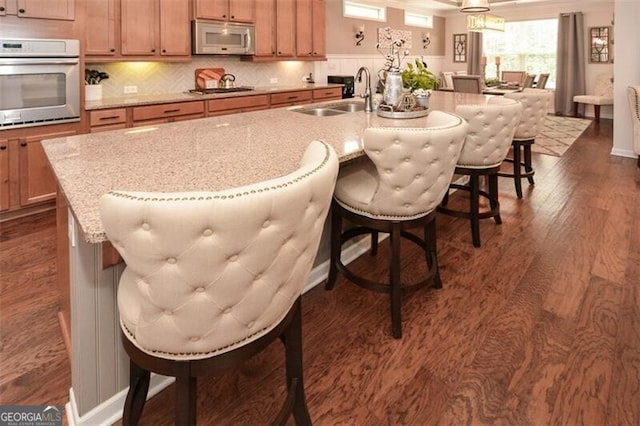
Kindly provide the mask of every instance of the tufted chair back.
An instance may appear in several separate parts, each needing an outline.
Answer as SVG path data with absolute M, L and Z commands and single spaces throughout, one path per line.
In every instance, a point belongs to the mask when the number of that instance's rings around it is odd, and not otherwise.
M 596 76 L 596 80 L 594 86 L 594 96 L 601 96 L 609 98 L 613 98 L 613 78 L 611 74 L 605 73 L 601 73 Z
M 140 350 L 159 357 L 176 360 L 198 360 L 231 351 L 263 336 L 279 323 L 300 295 L 314 261 L 337 176 L 338 160 L 334 150 L 324 142 L 314 141 L 308 147 L 296 172 L 273 180 L 218 192 L 148 193 L 113 191 L 100 198 L 100 209 L 105 232 L 126 263 L 118 288 L 118 303 L 122 331 Z
M 627 93 L 629 102 L 633 125 L 634 131 L 634 149 L 636 153 L 640 155 L 640 86 L 629 86 L 627 89 Z M 639 159 L 639 166 L 640 164 L 640 157 Z
M 434 210 L 443 197 L 452 177 L 467 129 L 467 124 L 459 116 L 439 111 L 432 111 L 427 118 L 426 128 L 367 128 L 364 133 L 364 150 L 375 167 L 358 169 L 348 185 L 338 185 L 336 189 L 336 200 L 359 214 L 379 219 L 391 219 L 420 217 Z M 371 193 L 364 194 L 365 190 L 358 191 L 359 184 L 363 188 L 373 188 Z M 354 198 L 347 191 L 352 191 L 358 195 Z M 345 178 L 345 173 L 340 173 L 340 179 Z
M 510 83 L 516 83 L 522 85 L 526 77 L 526 71 L 503 71 L 501 77 L 502 81 Z
M 486 168 L 500 165 L 508 153 L 522 110 L 522 106 L 518 101 L 502 97 L 491 97 L 486 105 L 460 105 L 456 107 L 456 113 L 463 117 L 469 124 L 468 134 L 465 140 L 458 162 L 458 166 L 470 168 Z
M 503 96 L 506 98 L 515 99 L 521 103 L 523 108 L 520 120 L 514 135 L 514 140 L 526 140 L 535 138 L 542 130 L 547 113 L 550 100 L 550 91 L 539 89 L 525 89 L 523 92 L 508 93 Z

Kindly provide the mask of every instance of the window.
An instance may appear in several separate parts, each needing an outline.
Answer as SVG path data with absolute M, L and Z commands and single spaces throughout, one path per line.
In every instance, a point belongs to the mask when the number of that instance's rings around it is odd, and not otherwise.
M 433 28 L 433 16 L 410 12 L 405 11 L 404 18 L 404 24 L 408 26 L 413 26 L 425 28 Z
M 487 58 L 486 78 L 496 78 L 496 70 L 495 57 L 500 56 L 500 71 L 509 70 L 525 71 L 530 74 L 550 73 L 546 88 L 555 88 L 556 74 L 556 66 L 557 34 L 558 22 L 556 18 L 543 20 L 511 22 L 506 23 L 504 32 L 483 32 L 483 44 L 484 54 Z
M 372 20 L 386 22 L 386 7 L 382 6 L 377 6 L 345 0 L 343 2 L 343 16 L 353 18 Z

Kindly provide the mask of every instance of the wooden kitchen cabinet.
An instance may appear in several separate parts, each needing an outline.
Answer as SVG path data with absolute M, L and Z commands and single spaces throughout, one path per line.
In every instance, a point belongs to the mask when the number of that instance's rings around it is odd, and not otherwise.
M 86 25 L 87 31 L 85 53 L 91 62 L 138 60 L 155 60 L 172 61 L 189 60 L 191 55 L 190 42 L 190 25 L 189 2 L 172 0 L 87 0 Z
M 0 134 L 0 213 L 0 221 L 52 208 L 55 204 L 57 184 L 41 143 L 42 140 L 77 135 L 80 128 L 79 123 L 70 123 L 57 125 L 29 128 L 6 130 L 4 134 Z
M 340 100 L 342 99 L 342 87 L 331 87 L 333 88 L 315 89 L 313 90 L 312 97 L 314 101 Z
M 35 18 L 57 20 L 75 20 L 75 0 L 0 0 L 0 16 L 11 15 L 16 15 L 21 18 Z
M 260 110 L 269 108 L 269 95 L 255 95 L 251 96 L 246 96 L 221 99 L 213 99 L 208 101 L 207 104 L 208 116 L 216 116 L 237 113 Z
M 295 57 L 295 0 L 261 0 L 256 3 L 255 14 L 255 29 L 256 47 L 254 56 L 246 59 L 253 60 L 275 60 L 291 58 Z
M 324 59 L 326 55 L 325 26 L 325 0 L 296 0 L 296 55 L 301 58 L 304 57 L 318 59 Z
M 9 191 L 10 185 L 9 178 L 10 174 L 9 169 L 9 141 L 6 139 L 0 139 L 0 211 L 8 210 L 10 206 Z
M 55 199 L 57 184 L 41 143 L 42 139 L 48 139 L 74 135 L 76 132 L 63 132 L 61 133 L 44 134 L 21 139 L 19 143 L 20 148 L 19 152 L 20 190 L 20 203 L 21 207 L 49 200 Z
M 196 19 L 207 19 L 236 22 L 246 22 L 251 23 L 255 21 L 254 10 L 254 0 L 195 0 L 195 10 L 194 15 Z M 263 0 L 258 0 L 259 5 Z
M 89 117 L 90 129 L 91 133 L 113 130 L 123 129 L 127 127 L 127 114 L 125 108 L 116 108 L 118 109 L 113 109 L 90 111 Z
M 157 124 L 201 118 L 205 118 L 205 108 L 204 101 L 169 103 L 165 104 L 134 107 L 132 113 L 134 127 L 139 126 Z
M 87 26 L 85 45 L 85 55 L 90 56 L 114 56 L 118 51 L 119 37 L 116 37 L 116 21 L 118 6 L 115 0 L 84 0 L 86 4 L 86 18 Z
M 301 90 L 303 91 L 298 91 L 278 93 L 271 95 L 271 108 L 298 105 L 307 104 L 312 102 L 312 90 Z

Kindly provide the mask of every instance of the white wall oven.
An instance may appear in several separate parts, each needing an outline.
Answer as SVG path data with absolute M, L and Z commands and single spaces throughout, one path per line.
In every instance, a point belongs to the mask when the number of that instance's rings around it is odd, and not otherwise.
M 33 39 L 10 39 L 0 38 L 0 130 L 24 127 L 80 121 L 80 85 L 79 40 Z

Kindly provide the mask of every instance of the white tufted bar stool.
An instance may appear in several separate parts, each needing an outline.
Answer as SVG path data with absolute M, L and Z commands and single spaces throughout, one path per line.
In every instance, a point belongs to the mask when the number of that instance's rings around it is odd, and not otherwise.
M 470 208 L 466 211 L 459 211 L 448 208 L 448 191 L 437 211 L 445 214 L 470 220 L 473 244 L 476 248 L 481 246 L 479 220 L 493 217 L 497 224 L 501 224 L 498 191 L 498 173 L 500 166 L 507 154 L 519 119 L 522 111 L 522 106 L 518 101 L 502 97 L 494 97 L 489 99 L 487 105 L 459 105 L 455 111 L 469 123 L 469 129 L 455 170 L 456 174 L 469 176 L 468 184 L 462 184 L 452 183 L 449 187 L 470 192 Z M 479 204 L 480 196 L 487 198 L 490 204 L 490 210 L 481 212 Z M 488 181 L 488 193 L 480 189 L 480 176 L 486 176 Z
M 426 119 L 427 128 L 367 128 L 364 133 L 364 150 L 367 155 L 362 162 L 341 167 L 332 204 L 331 245 L 330 269 L 326 287 L 328 291 L 334 287 L 338 272 L 354 283 L 366 289 L 390 294 L 392 325 L 392 333 L 395 338 L 401 338 L 401 298 L 403 293 L 416 290 L 430 284 L 438 288 L 442 286 L 437 266 L 436 245 L 435 210 L 447 190 L 467 129 L 467 124 L 459 116 L 433 110 Z M 354 274 L 342 262 L 340 256 L 342 244 L 361 234 L 372 233 L 372 255 L 377 254 L 377 232 L 390 233 L 391 254 L 389 262 L 389 281 L 382 283 L 372 281 Z M 400 237 L 405 237 L 424 249 L 429 270 L 426 277 L 415 283 L 400 283 Z M 422 226 L 424 232 L 424 240 L 406 230 Z M 344 232 L 342 227 L 343 218 L 356 226 Z
M 637 165 L 640 168 L 640 86 L 628 86 L 626 90 L 633 124 L 634 132 L 633 134 L 634 148 L 635 153 L 638 154 Z
M 522 198 L 522 185 L 521 180 L 526 177 L 530 185 L 534 184 L 534 170 L 532 166 L 532 156 L 531 147 L 535 142 L 535 138 L 542 131 L 547 113 L 550 100 L 550 91 L 539 89 L 526 89 L 521 92 L 504 94 L 505 98 L 515 99 L 523 105 L 523 109 L 520 120 L 515 132 L 512 142 L 513 154 L 513 158 L 505 158 L 504 161 L 513 163 L 513 173 L 499 172 L 498 175 L 505 177 L 512 177 L 514 181 L 516 193 L 518 198 Z
M 143 409 L 149 385 L 150 372 L 176 377 L 176 425 L 196 424 L 196 377 L 206 374 L 220 374 L 231 370 L 266 347 L 279 337 L 285 345 L 287 390 L 287 399 L 275 422 L 284 424 L 292 412 L 297 424 L 311 424 L 305 400 L 303 383 L 300 297 L 314 260 L 330 203 L 338 170 L 338 159 L 333 149 L 324 142 L 313 141 L 304 154 L 298 170 L 280 178 L 219 192 L 143 193 L 113 191 L 101 197 L 100 210 L 105 232 L 126 263 L 118 288 L 118 302 L 123 346 L 130 358 L 130 385 L 124 408 L 123 425 L 137 424 Z

